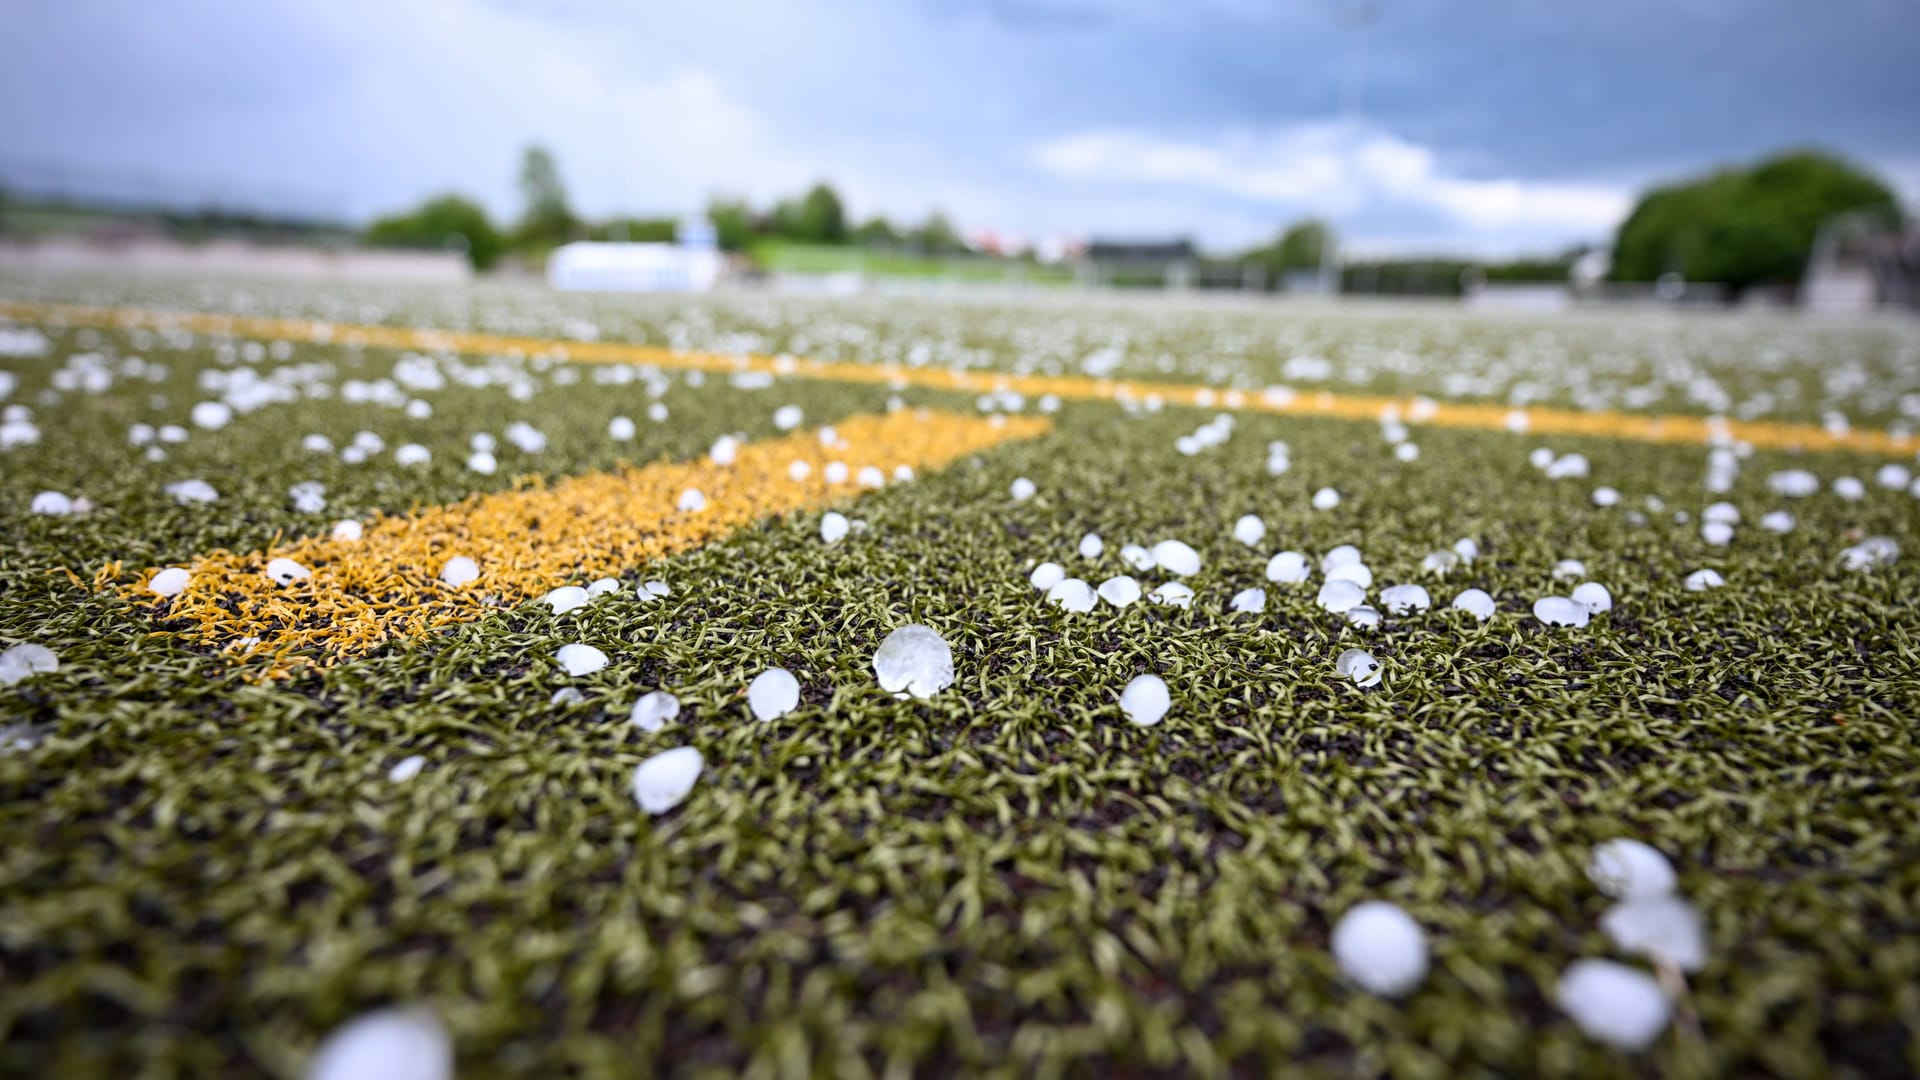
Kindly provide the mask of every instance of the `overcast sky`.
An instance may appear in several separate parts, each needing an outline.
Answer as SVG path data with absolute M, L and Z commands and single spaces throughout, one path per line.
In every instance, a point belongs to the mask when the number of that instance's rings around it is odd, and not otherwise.
M 1247 244 L 1306 214 L 1328 216 L 1363 251 L 1512 253 L 1607 237 L 1642 184 L 1796 145 L 1826 146 L 1879 170 L 1913 206 L 1920 198 L 1920 2 L 1908 0 L 841 0 L 7 0 L 0 4 L 0 180 L 137 186 L 359 220 L 447 189 L 472 193 L 501 215 L 516 213 L 515 164 L 529 141 L 551 146 L 581 212 L 683 213 L 720 191 L 764 201 L 822 178 L 839 185 L 855 214 L 917 219 L 938 205 L 965 227 L 1128 236 L 1190 234 L 1214 249 Z

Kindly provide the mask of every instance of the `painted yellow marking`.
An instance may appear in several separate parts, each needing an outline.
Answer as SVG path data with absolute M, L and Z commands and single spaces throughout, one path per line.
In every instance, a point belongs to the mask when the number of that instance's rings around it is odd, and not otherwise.
M 156 569 L 122 589 L 204 645 L 247 645 L 248 651 L 271 654 L 314 653 L 323 661 L 361 656 L 387 641 L 486 616 L 566 584 L 585 584 L 721 538 L 756 521 L 853 497 L 860 468 L 931 470 L 1006 442 L 1036 437 L 1050 430 L 1050 422 L 1038 417 L 981 418 L 926 411 L 855 417 L 837 425 L 838 442 L 829 448 L 814 431 L 742 445 L 730 467 L 710 462 L 660 463 L 563 479 L 552 484 L 471 497 L 456 504 L 366 523 L 362 539 L 349 543 L 321 536 L 247 554 L 217 551 L 191 561 L 188 588 L 169 600 L 157 600 L 146 587 Z M 447 561 L 459 555 L 477 560 L 481 576 L 465 586 L 448 586 L 438 578 Z M 311 578 L 281 587 L 266 576 L 268 560 L 285 557 L 311 570 Z M 689 487 L 705 494 L 706 507 L 696 513 L 677 510 L 681 496 Z M 825 466 L 836 461 L 848 466 L 852 479 L 828 483 Z M 808 463 L 811 475 L 796 482 L 788 472 L 795 460 Z
M 583 362 L 643 364 L 672 369 L 763 372 L 811 379 L 979 393 L 1007 388 L 1031 396 L 1050 394 L 1069 400 L 1161 399 L 1169 404 L 1375 421 L 1392 409 L 1411 422 L 1467 429 L 1510 430 L 1514 416 L 1524 416 L 1526 432 L 1536 435 L 1577 435 L 1661 443 L 1701 445 L 1732 438 L 1763 449 L 1846 450 L 1901 456 L 1920 447 L 1916 436 L 1869 429 L 1834 431 L 1809 424 L 1534 407 L 1517 409 L 1491 404 L 1420 402 L 1410 398 L 1308 392 L 1282 396 L 1177 383 L 962 371 L 875 364 L 682 351 L 655 346 L 509 336 L 471 332 L 329 323 L 318 321 L 0 301 L 0 314 L 18 320 L 113 328 L 178 329 L 200 333 L 338 345 L 479 354 L 517 354 Z

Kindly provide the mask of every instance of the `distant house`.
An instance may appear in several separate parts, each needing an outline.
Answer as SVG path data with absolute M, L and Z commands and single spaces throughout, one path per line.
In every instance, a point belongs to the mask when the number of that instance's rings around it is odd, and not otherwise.
M 1881 307 L 1920 308 L 1920 230 L 1905 223 L 1891 223 L 1878 215 L 1848 214 L 1831 219 L 1820 228 L 1800 289 L 1801 304 L 1809 310 L 1832 312 L 1863 311 Z
M 1190 239 L 1180 238 L 1163 241 L 1139 241 L 1092 239 L 1079 263 L 1082 283 L 1098 285 L 1159 283 L 1170 289 L 1183 289 L 1192 284 L 1199 255 Z
M 682 224 L 679 243 L 578 242 L 561 246 L 548 255 L 546 270 L 550 287 L 564 291 L 659 292 L 703 292 L 712 289 L 723 277 L 726 267 L 725 255 L 716 248 L 713 228 L 703 220 L 691 220 Z

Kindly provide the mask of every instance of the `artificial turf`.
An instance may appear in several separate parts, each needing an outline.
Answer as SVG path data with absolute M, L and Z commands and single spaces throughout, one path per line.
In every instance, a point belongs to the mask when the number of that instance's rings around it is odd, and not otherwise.
M 771 439 L 775 407 L 797 402 L 812 425 L 887 410 L 890 389 L 789 380 L 761 390 L 672 375 L 668 419 L 615 444 L 607 420 L 642 415 L 650 396 L 562 365 L 523 364 L 538 392 L 445 388 L 427 420 L 336 398 L 270 406 L 143 461 L 128 425 L 184 421 L 204 370 L 248 364 L 239 343 L 51 327 L 48 357 L 3 360 L 45 436 L 0 454 L 0 640 L 53 647 L 62 669 L 0 691 L 0 829 L 0 1072 L 27 1076 L 296 1074 L 317 1039 L 342 1021 L 385 1002 L 429 1002 L 453 1031 L 462 1077 L 589 1075 L 1901 1075 L 1920 1071 L 1920 615 L 1913 603 L 1920 499 L 1872 485 L 1879 458 L 1755 451 L 1726 496 L 1705 492 L 1707 449 L 1555 437 L 1593 462 L 1592 479 L 1548 480 L 1527 462 L 1531 437 L 1413 426 L 1419 460 L 1398 462 L 1373 424 L 1242 414 L 1227 444 L 1184 457 L 1172 445 L 1212 413 L 1067 402 L 1049 433 L 856 497 L 842 507 L 869 527 L 829 547 L 809 510 L 623 575 L 672 585 L 661 603 L 616 595 L 562 617 L 531 603 L 339 664 L 268 679 L 242 659 L 174 636 L 163 605 L 95 584 L 218 549 L 256 550 L 357 518 L 638 462 L 698 458 L 722 432 Z M 624 300 L 507 289 L 382 291 L 76 279 L 0 282 L 5 295 L 914 362 L 1044 372 L 1116 348 L 1115 371 L 1236 385 L 1525 400 L 1892 426 L 1920 409 L 1920 337 L 1910 325 L 1636 315 L 1548 322 L 1413 312 L 1085 302 Z M 1617 955 L 1596 922 L 1608 904 L 1583 869 L 1593 844 L 1625 835 L 1662 849 L 1709 926 L 1709 960 L 1689 989 L 1700 1035 L 1676 1028 L 1639 1055 L 1591 1042 L 1553 1004 L 1554 980 L 1576 958 Z M 1124 571 L 1119 546 L 1181 537 L 1203 554 L 1193 608 L 1049 609 L 1026 581 L 1049 558 L 1093 582 Z M 1428 929 L 1434 970 L 1404 1001 L 1376 999 L 1344 983 L 1326 946 L 1332 920 L 1373 897 L 1395 901 Z M 1381 583 L 1423 582 L 1435 609 L 1363 631 L 1261 573 L 1273 550 L 1321 551 L 1358 543 Z M 958 681 L 928 702 L 896 701 L 877 687 L 870 657 L 893 627 L 928 623 L 953 643 Z M 1543 627 L 1527 613 L 1567 557 L 1612 589 L 1616 607 L 1584 629 Z M 707 772 L 676 811 L 649 818 L 627 790 L 636 763 L 680 744 L 702 749 Z M 165 376 L 43 399 L 53 368 L 83 351 L 163 362 Z M 482 477 L 461 467 L 467 436 L 517 419 L 546 431 L 550 445 Z M 301 345 L 252 365 L 334 364 L 333 381 L 386 376 L 395 353 Z M 1865 500 L 1776 498 L 1765 478 L 1788 467 L 1869 478 Z M 743 686 L 773 664 L 800 677 L 802 708 L 766 726 L 748 716 Z M 1167 678 L 1174 709 L 1156 728 L 1126 725 L 1114 700 L 1141 671 Z M 300 449 L 301 434 L 381 432 L 390 451 L 359 467 Z M 1889 567 L 1851 572 L 1837 554 L 1861 534 L 1894 536 L 1910 549 Z M 634 698 L 669 688 L 687 707 L 655 735 L 627 724 Z M 1363 692 L 1335 674 L 1334 656 L 1358 643 L 1385 661 L 1383 684 Z M 1746 522 L 1727 548 L 1700 539 L 1699 510 L 1724 496 Z M 552 653 L 571 640 L 600 646 L 613 662 L 597 675 L 566 678 Z M 1420 562 L 1465 536 L 1483 555 L 1441 579 Z M 1484 624 L 1444 606 L 1468 585 L 1490 591 L 1501 611 Z M 86 516 L 29 515 L 43 488 L 90 498 Z M 161 486 L 191 476 L 216 486 L 217 504 L 178 507 Z M 327 486 L 325 514 L 295 513 L 285 489 L 303 479 Z M 969 412 L 973 398 L 913 389 L 906 404 Z M 1265 615 L 1227 615 L 1228 596 L 1266 586 Z M 1680 580 L 1702 566 L 1721 570 L 1728 587 L 1688 593 Z M 1267 521 L 1258 550 L 1228 535 L 1244 512 Z M 1269 439 L 1288 442 L 1294 467 L 1276 478 L 1263 465 Z M 1784 537 L 1751 525 L 1777 506 L 1799 517 Z M 392 464 L 402 440 L 434 449 L 426 467 Z M 386 773 L 412 753 L 429 765 L 403 785 Z M 1088 530 L 1108 541 L 1091 564 L 1074 551 Z M 1345 496 L 1331 512 L 1307 503 L 1326 484 Z M 1612 510 L 1589 501 L 1600 483 L 1625 495 Z

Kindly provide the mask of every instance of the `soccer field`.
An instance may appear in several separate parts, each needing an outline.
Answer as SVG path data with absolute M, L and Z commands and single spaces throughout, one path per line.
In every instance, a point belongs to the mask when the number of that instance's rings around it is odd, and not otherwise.
M 386 1006 L 451 1039 L 459 1076 L 1892 1075 L 1920 1073 L 1920 465 L 1920 323 L 1630 311 L 1527 318 L 1414 307 L 1308 307 L 1118 298 L 575 297 L 506 286 L 390 289 L 226 281 L 0 278 L 0 649 L 0 672 L 0 1074 L 26 1076 L 302 1076 L 327 1033 Z M 1655 848 L 1674 870 L 1672 897 L 1627 893 L 1589 864 L 1623 838 Z M 1372 900 L 1395 904 L 1419 930 L 1386 919 L 1335 942 L 1342 917 Z M 904 625 L 928 626 L 948 647 L 881 657 L 880 645 Z

